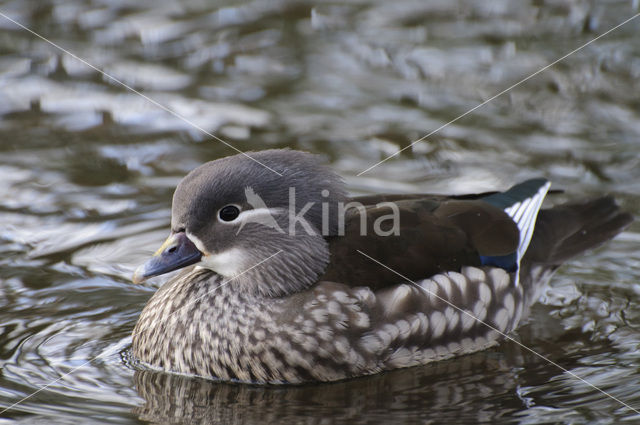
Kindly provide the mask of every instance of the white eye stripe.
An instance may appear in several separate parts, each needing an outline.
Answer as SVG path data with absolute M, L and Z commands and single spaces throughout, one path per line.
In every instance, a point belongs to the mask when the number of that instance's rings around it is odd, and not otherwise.
M 220 219 L 218 214 L 218 221 L 225 224 L 236 224 L 239 222 L 248 222 L 259 221 L 261 222 L 270 217 L 274 217 L 281 214 L 282 212 L 286 212 L 286 209 L 280 208 L 259 208 L 255 209 L 252 209 L 241 211 L 239 215 L 234 220 L 228 221 L 224 221 Z
M 257 223 L 276 230 L 281 233 L 285 233 L 284 232 L 276 220 L 275 217 L 287 212 L 287 209 L 283 208 L 271 208 L 261 207 L 242 211 L 234 220 L 228 221 L 221 220 L 218 216 L 218 222 L 227 225 L 232 225 L 236 226 L 240 224 L 237 228 L 236 235 L 238 235 L 243 229 L 245 224 L 250 223 Z

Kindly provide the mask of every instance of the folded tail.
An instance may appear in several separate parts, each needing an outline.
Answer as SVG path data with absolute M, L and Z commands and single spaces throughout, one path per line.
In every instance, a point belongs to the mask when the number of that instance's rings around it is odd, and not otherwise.
M 631 214 L 621 211 L 611 196 L 605 196 L 584 202 L 564 204 L 540 211 L 529 248 L 524 257 L 524 263 L 538 264 L 551 268 L 555 268 L 571 258 L 585 251 L 598 247 L 618 234 L 632 222 L 633 218 Z

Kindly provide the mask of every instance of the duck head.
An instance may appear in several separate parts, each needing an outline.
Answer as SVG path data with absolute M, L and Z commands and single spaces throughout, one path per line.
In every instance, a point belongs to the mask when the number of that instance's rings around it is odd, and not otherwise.
M 316 155 L 292 150 L 269 150 L 235 155 L 206 163 L 189 173 L 178 185 L 173 197 L 170 236 L 152 258 L 136 270 L 133 279 L 134 283 L 194 264 L 234 281 L 229 284 L 241 286 L 243 291 L 272 297 L 283 296 L 305 289 L 315 282 L 325 269 L 330 258 L 325 236 L 338 234 L 338 204 L 347 199 L 342 179 L 321 163 Z

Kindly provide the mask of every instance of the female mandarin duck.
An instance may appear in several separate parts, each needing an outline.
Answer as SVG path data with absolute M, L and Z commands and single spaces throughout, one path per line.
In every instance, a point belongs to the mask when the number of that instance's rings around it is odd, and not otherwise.
M 502 193 L 456 196 L 424 195 L 379 195 L 348 198 L 341 179 L 311 154 L 287 150 L 270 150 L 232 156 L 206 163 L 188 174 L 178 186 L 173 197 L 171 235 L 156 254 L 136 271 L 134 282 L 196 264 L 163 285 L 146 305 L 133 332 L 133 355 L 145 364 L 168 371 L 217 379 L 256 383 L 299 383 L 311 381 L 331 381 L 426 363 L 484 349 L 498 343 L 499 338 L 518 327 L 552 273 L 567 259 L 611 239 L 632 221 L 631 215 L 621 212 L 610 197 L 539 210 L 551 183 L 543 179 L 528 180 Z

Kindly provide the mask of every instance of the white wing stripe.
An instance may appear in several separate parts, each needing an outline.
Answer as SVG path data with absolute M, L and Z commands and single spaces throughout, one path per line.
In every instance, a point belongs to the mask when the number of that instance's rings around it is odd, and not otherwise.
M 513 218 L 516 223 L 520 222 L 521 218 L 524 213 L 526 213 L 533 198 L 529 198 L 524 201 L 523 201 L 521 206 L 519 207 L 517 212 L 516 213 Z
M 509 216 L 513 217 L 514 210 L 515 211 L 517 211 L 521 204 L 520 202 L 516 202 L 518 203 L 514 204 L 505 210 Z
M 528 247 L 532 237 L 538 213 L 551 183 L 547 182 L 546 184 L 540 187 L 537 193 L 530 197 L 509 207 L 504 210 L 516 223 L 520 232 L 519 244 L 517 252 L 517 260 L 518 266 Z
M 533 206 L 535 207 L 535 204 L 538 204 L 537 208 L 532 208 L 528 210 L 525 216 L 521 222 L 524 233 L 521 229 L 520 242 L 518 252 L 518 261 L 522 258 L 527 249 L 531 239 L 535 225 L 535 219 L 537 218 L 537 214 L 539 210 L 542 199 L 538 200 L 536 199 Z

